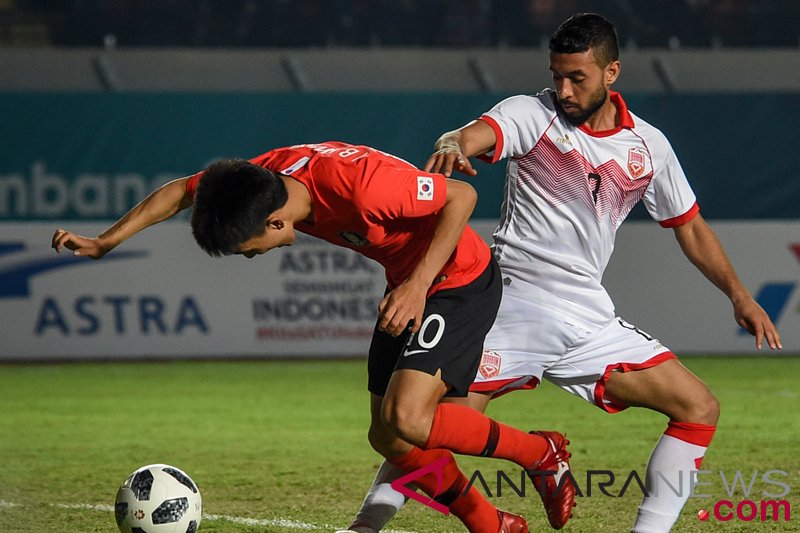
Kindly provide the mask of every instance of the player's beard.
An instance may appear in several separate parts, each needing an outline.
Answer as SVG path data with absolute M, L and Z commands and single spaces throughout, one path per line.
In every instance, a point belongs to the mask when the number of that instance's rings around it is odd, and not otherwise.
M 608 92 L 604 87 L 600 87 L 597 92 L 594 93 L 585 107 L 578 107 L 576 111 L 568 112 L 562 106 L 562 110 L 568 122 L 569 122 L 574 126 L 580 126 L 595 114 L 604 104 L 608 96 Z M 574 105 L 571 101 L 570 104 Z

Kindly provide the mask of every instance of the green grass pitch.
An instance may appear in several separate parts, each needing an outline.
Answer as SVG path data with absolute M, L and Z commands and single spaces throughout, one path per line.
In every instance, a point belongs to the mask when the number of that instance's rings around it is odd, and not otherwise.
M 347 525 L 358 506 L 380 460 L 367 444 L 368 408 L 365 360 L 285 362 L 267 361 L 0 365 L 0 532 L 116 532 L 111 508 L 118 485 L 134 468 L 156 462 L 172 464 L 187 471 L 201 487 L 206 515 L 200 532 L 270 532 L 327 531 Z M 702 468 L 713 471 L 700 491 L 711 498 L 691 497 L 674 532 L 757 531 L 800 531 L 799 398 L 800 358 L 743 358 L 686 357 L 684 364 L 706 381 L 721 401 L 723 418 Z M 667 423 L 660 414 L 634 409 L 610 416 L 547 384 L 535 391 L 513 393 L 491 403 L 489 415 L 522 429 L 558 429 L 570 436 L 575 476 L 583 487 L 587 470 L 609 470 L 625 478 L 633 469 L 642 474 L 651 450 Z M 633 489 L 620 498 L 601 495 L 595 484 L 592 496 L 579 498 L 576 513 L 564 532 L 628 532 L 641 496 Z M 696 512 L 722 499 L 759 501 L 780 489 L 763 481 L 762 474 L 770 470 L 785 472 L 770 475 L 790 488 L 791 521 L 698 520 Z M 389 526 L 394 530 L 428 533 L 463 531 L 458 521 L 411 501 Z M 549 531 L 538 496 L 531 490 L 522 498 L 505 485 L 502 498 L 491 498 L 502 508 L 525 514 L 533 531 Z M 518 479 L 519 468 L 507 462 L 459 457 L 459 463 L 468 476 L 479 468 L 494 492 L 497 468 Z M 730 478 L 739 470 L 748 484 L 755 479 L 748 498 L 740 487 L 729 499 L 719 472 Z M 618 493 L 621 480 L 607 490 Z

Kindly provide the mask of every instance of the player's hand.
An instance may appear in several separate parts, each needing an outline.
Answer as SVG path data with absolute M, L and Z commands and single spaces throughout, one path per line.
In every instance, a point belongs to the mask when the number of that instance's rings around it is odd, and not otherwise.
M 775 326 L 767 314 L 759 304 L 749 296 L 741 301 L 734 302 L 734 315 L 737 323 L 748 332 L 755 337 L 756 347 L 761 350 L 765 339 L 771 349 L 782 349 L 780 336 Z
M 420 329 L 425 306 L 428 287 L 407 280 L 385 296 L 379 305 L 379 329 L 393 336 L 398 336 L 408 329 L 414 334 Z
M 439 173 L 444 174 L 447 178 L 451 176 L 454 169 L 469 176 L 477 176 L 477 172 L 472 166 L 468 158 L 458 149 L 454 147 L 444 147 L 433 153 L 428 160 L 424 168 L 425 172 Z
M 57 253 L 61 252 L 62 248 L 66 248 L 73 251 L 73 254 L 77 256 L 85 256 L 95 259 L 99 259 L 105 255 L 111 248 L 103 244 L 99 239 L 82 236 L 62 229 L 57 229 L 52 238 L 51 246 Z

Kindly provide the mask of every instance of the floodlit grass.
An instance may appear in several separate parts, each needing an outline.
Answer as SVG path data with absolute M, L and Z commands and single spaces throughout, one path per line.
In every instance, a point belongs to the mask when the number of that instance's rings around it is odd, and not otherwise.
M 205 520 L 200 531 L 261 531 L 295 533 L 300 529 L 276 525 L 280 519 L 315 525 L 322 531 L 348 525 L 380 460 L 367 444 L 368 402 L 365 361 L 256 362 L 252 361 L 34 365 L 0 365 L 0 532 L 115 532 L 111 507 L 118 484 L 137 467 L 156 462 L 172 464 L 187 471 L 200 486 L 207 514 L 258 519 L 260 525 L 247 525 L 220 518 Z M 682 532 L 751 531 L 798 531 L 800 478 L 798 400 L 800 358 L 708 358 L 687 358 L 684 363 L 707 382 L 722 402 L 722 420 L 703 467 L 713 472 L 700 478 L 707 484 L 697 491 L 712 497 L 692 497 L 674 531 Z M 560 429 L 571 438 L 575 476 L 584 490 L 587 470 L 612 470 L 619 479 L 607 490 L 615 495 L 632 469 L 641 473 L 667 419 L 660 415 L 636 409 L 610 416 L 546 384 L 536 391 L 509 394 L 490 405 L 491 416 L 523 429 Z M 781 470 L 770 477 L 789 486 L 793 516 L 789 522 L 699 521 L 696 512 L 724 498 L 734 501 L 771 499 L 761 492 L 780 493 L 780 487 L 765 483 L 761 476 L 767 470 Z M 591 497 L 579 498 L 575 516 L 564 532 L 628 532 L 640 498 L 634 483 L 622 498 L 600 494 L 595 480 Z M 464 531 L 459 522 L 412 501 L 390 525 L 392 529 L 429 533 Z M 532 531 L 549 531 L 537 494 L 531 490 L 522 498 L 504 485 L 502 498 L 491 497 L 499 507 L 527 515 Z M 494 493 L 498 468 L 519 480 L 519 468 L 507 462 L 460 457 L 459 462 L 469 477 L 478 467 Z M 728 498 L 719 471 L 729 480 L 739 470 L 747 481 L 757 472 L 749 497 L 740 488 Z

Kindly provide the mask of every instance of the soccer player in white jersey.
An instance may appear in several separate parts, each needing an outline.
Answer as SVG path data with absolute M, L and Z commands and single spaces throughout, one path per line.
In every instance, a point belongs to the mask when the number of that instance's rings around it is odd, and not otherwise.
M 629 111 L 620 94 L 609 90 L 621 72 L 614 26 L 598 14 L 578 14 L 565 21 L 550 40 L 550 62 L 555 88 L 532 96 L 514 96 L 501 102 L 477 120 L 441 136 L 425 169 L 450 175 L 454 169 L 472 176 L 477 175 L 468 158 L 475 155 L 491 162 L 508 159 L 501 222 L 494 235 L 494 252 L 503 272 L 504 292 L 496 322 L 486 339 L 483 361 L 467 402 L 476 409 L 485 409 L 489 399 L 513 390 L 534 388 L 543 378 L 612 414 L 631 406 L 648 408 L 667 415 L 669 421 L 649 460 L 645 482 L 648 494 L 640 505 L 632 533 L 658 533 L 670 531 L 689 495 L 690 471 L 698 469 L 714 433 L 720 406 L 705 384 L 682 365 L 673 353 L 656 339 L 618 317 L 601 279 L 612 252 L 616 230 L 639 199 L 659 225 L 672 229 L 686 257 L 731 300 L 735 321 L 754 336 L 757 347 L 783 348 L 775 326 L 740 281 L 717 238 L 701 216 L 696 198 L 667 139 L 660 131 Z M 395 473 L 384 465 L 380 471 L 350 531 L 378 531 L 404 502 L 388 488 Z

